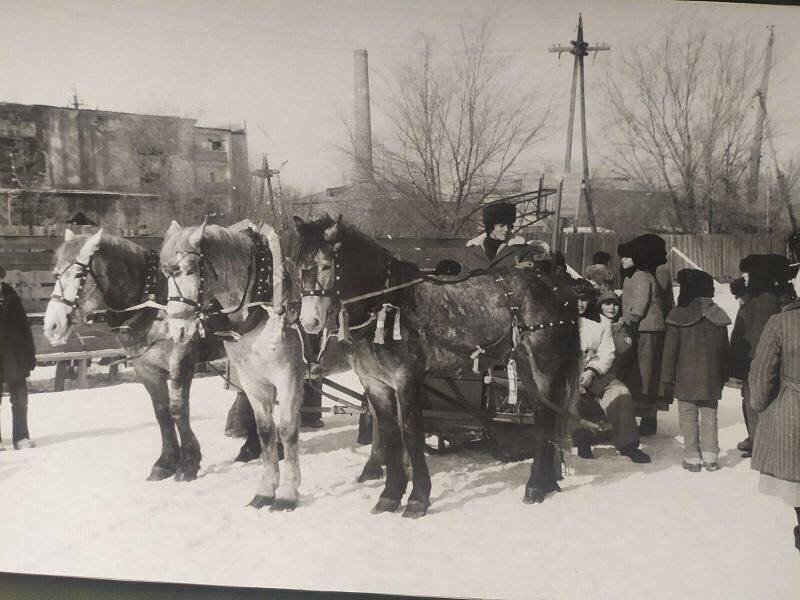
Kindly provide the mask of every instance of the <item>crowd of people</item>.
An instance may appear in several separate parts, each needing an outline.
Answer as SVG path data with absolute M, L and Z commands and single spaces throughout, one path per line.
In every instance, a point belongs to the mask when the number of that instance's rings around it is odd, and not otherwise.
M 759 490 L 777 497 L 795 509 L 798 524 L 793 530 L 795 547 L 800 550 L 800 310 L 800 232 L 790 238 L 787 247 L 791 259 L 778 254 L 750 255 L 740 261 L 741 276 L 729 284 L 740 305 L 729 340 L 730 316 L 714 302 L 715 282 L 711 275 L 699 269 L 687 268 L 676 273 L 679 292 L 676 303 L 664 239 L 654 234 L 643 234 L 617 247 L 621 269 L 618 276 L 613 268 L 613 258 L 608 252 L 597 252 L 582 277 L 567 267 L 563 255 L 544 246 L 555 276 L 569 272 L 577 296 L 583 361 L 579 410 L 583 418 L 607 420 L 613 427 L 612 443 L 621 455 L 636 463 L 649 463 L 652 458 L 639 448 L 640 438 L 658 432 L 658 413 L 668 410 L 677 399 L 679 428 L 683 439 L 682 467 L 691 473 L 720 470 L 717 411 L 725 385 L 741 389 L 743 418 L 749 436 L 737 445 L 744 458 L 752 458 L 752 467 L 760 472 Z M 523 253 L 525 241 L 511 235 L 517 217 L 513 205 L 500 203 L 488 206 L 483 214 L 486 232 L 468 244 L 482 250 L 483 266 L 502 266 Z M 591 433 L 578 429 L 574 437 L 579 457 L 593 460 Z

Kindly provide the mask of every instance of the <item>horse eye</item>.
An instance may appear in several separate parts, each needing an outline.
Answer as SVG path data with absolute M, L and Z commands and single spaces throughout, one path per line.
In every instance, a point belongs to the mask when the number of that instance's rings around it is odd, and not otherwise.
M 321 269 L 324 273 L 324 271 L 328 271 L 331 269 L 331 265 L 325 265 L 321 267 Z

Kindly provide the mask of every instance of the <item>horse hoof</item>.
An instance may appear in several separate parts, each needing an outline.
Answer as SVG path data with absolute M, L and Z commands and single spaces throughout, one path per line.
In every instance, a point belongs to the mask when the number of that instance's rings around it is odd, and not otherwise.
M 296 499 L 278 498 L 274 502 L 270 507 L 269 511 L 285 511 L 290 512 L 297 508 L 298 502 Z
M 188 482 L 196 480 L 199 468 L 194 468 L 190 469 L 179 469 L 175 475 L 175 481 L 180 482 Z
M 523 500 L 524 503 L 529 504 L 542 503 L 546 495 L 545 492 L 537 488 L 526 488 Z
M 241 448 L 239 453 L 234 460 L 234 462 L 239 462 L 246 463 L 252 461 L 260 456 L 260 449 L 256 451 L 246 445 Z
M 361 483 L 372 480 L 380 480 L 383 476 L 383 471 L 382 466 L 378 465 L 372 465 L 368 462 L 364 467 L 362 471 L 357 480 L 360 484 Z
M 153 466 L 149 475 L 147 478 L 147 481 L 160 481 L 171 477 L 176 474 L 176 469 L 170 469 L 158 466 Z
M 384 498 L 380 498 L 376 505 L 371 509 L 371 514 L 379 514 L 389 512 L 396 512 L 400 504 L 400 500 L 395 500 Z
M 271 506 L 275 501 L 274 497 L 269 497 L 261 495 L 257 495 L 249 502 L 248 506 L 258 509 L 260 509 L 266 506 Z
M 401 517 L 415 519 L 425 516 L 429 507 L 429 503 L 418 501 L 409 501 Z

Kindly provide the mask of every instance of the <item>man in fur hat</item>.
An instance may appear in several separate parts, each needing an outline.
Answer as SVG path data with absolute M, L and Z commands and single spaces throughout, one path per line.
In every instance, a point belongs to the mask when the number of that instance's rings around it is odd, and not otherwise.
M 792 299 L 787 294 L 787 281 L 791 276 L 791 268 L 788 259 L 780 255 L 764 255 L 752 254 L 740 260 L 740 267 L 746 287 L 742 305 L 737 314 L 730 342 L 729 377 L 742 381 L 742 408 L 748 436 L 736 446 L 742 452 L 744 457 L 750 457 L 752 450 L 752 444 L 758 420 L 758 413 L 752 407 L 750 403 L 749 375 L 750 365 L 767 322 L 774 315 L 780 312 L 783 306 Z
M 470 252 L 469 268 L 488 268 L 514 266 L 516 258 L 527 248 L 523 237 L 511 235 L 517 218 L 517 213 L 515 205 L 505 201 L 488 204 L 483 210 L 484 233 L 468 241 L 466 245 Z

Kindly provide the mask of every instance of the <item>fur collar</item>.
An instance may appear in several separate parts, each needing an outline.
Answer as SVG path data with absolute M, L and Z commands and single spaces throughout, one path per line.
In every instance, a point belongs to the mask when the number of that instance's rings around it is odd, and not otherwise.
M 466 247 L 482 246 L 485 239 L 486 239 L 487 235 L 486 233 L 483 233 L 470 240 L 466 243 Z M 508 246 L 514 246 L 525 245 L 525 239 L 519 236 L 515 236 L 503 245 Z
M 731 321 L 729 317 L 725 311 L 715 304 L 711 298 L 699 297 L 690 302 L 688 306 L 684 307 L 676 307 L 671 310 L 667 317 L 666 321 L 668 324 L 685 327 L 694 325 L 704 318 L 708 320 L 713 324 L 722 327 L 730 325 Z
M 784 311 L 788 311 L 797 310 L 800 306 L 800 298 L 797 299 L 791 302 L 782 308 L 782 312 Z

